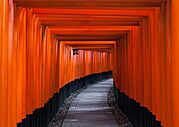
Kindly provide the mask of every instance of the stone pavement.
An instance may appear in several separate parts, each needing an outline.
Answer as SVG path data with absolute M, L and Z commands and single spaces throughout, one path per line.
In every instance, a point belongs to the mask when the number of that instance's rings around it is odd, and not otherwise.
M 107 99 L 107 95 L 109 91 L 112 87 L 113 81 L 112 79 L 109 79 L 89 86 L 88 88 L 84 90 L 76 97 L 72 103 L 64 120 L 62 127 L 119 127 L 119 126 L 113 114 L 111 109 L 108 104 Z

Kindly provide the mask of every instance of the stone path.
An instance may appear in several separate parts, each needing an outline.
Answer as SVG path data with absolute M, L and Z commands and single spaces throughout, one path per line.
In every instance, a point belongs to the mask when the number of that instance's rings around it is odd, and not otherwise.
M 107 95 L 109 91 L 112 87 L 113 80 L 111 79 L 91 85 L 86 89 L 81 92 L 74 100 L 71 105 L 66 116 L 62 125 L 62 127 L 119 127 L 119 126 L 112 112 L 111 107 L 109 107 L 107 100 Z

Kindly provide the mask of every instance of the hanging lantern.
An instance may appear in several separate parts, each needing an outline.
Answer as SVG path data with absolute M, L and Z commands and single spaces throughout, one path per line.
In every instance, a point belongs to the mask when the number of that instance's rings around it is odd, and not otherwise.
M 79 49 L 75 48 L 71 50 L 73 50 L 73 55 L 78 55 L 79 53 Z

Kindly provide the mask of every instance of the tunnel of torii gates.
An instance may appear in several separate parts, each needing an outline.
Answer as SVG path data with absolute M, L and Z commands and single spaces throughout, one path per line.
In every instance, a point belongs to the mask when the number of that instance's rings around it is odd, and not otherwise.
M 28 114 L 32 114 L 34 110 L 43 107 L 54 94 L 61 89 L 68 83 L 72 81 L 92 74 L 112 71 L 115 85 L 120 91 L 137 102 L 142 106 L 148 109 L 164 127 L 179 127 L 179 24 L 179 0 L 52 0 L 0 0 L 0 127 L 15 127 L 17 123 L 21 122 Z M 73 49 L 78 49 L 78 55 L 73 55 Z

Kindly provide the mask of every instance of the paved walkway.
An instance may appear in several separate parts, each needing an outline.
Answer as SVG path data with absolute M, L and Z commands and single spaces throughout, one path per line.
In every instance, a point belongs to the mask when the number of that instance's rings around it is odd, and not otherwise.
M 90 86 L 86 89 L 81 92 L 74 100 L 71 105 L 65 119 L 63 124 L 62 127 L 119 127 L 116 120 L 115 119 L 109 106 L 108 107 L 107 98 L 107 94 L 108 92 L 112 87 L 113 80 L 112 79 L 108 79 L 110 80 L 103 81 Z

